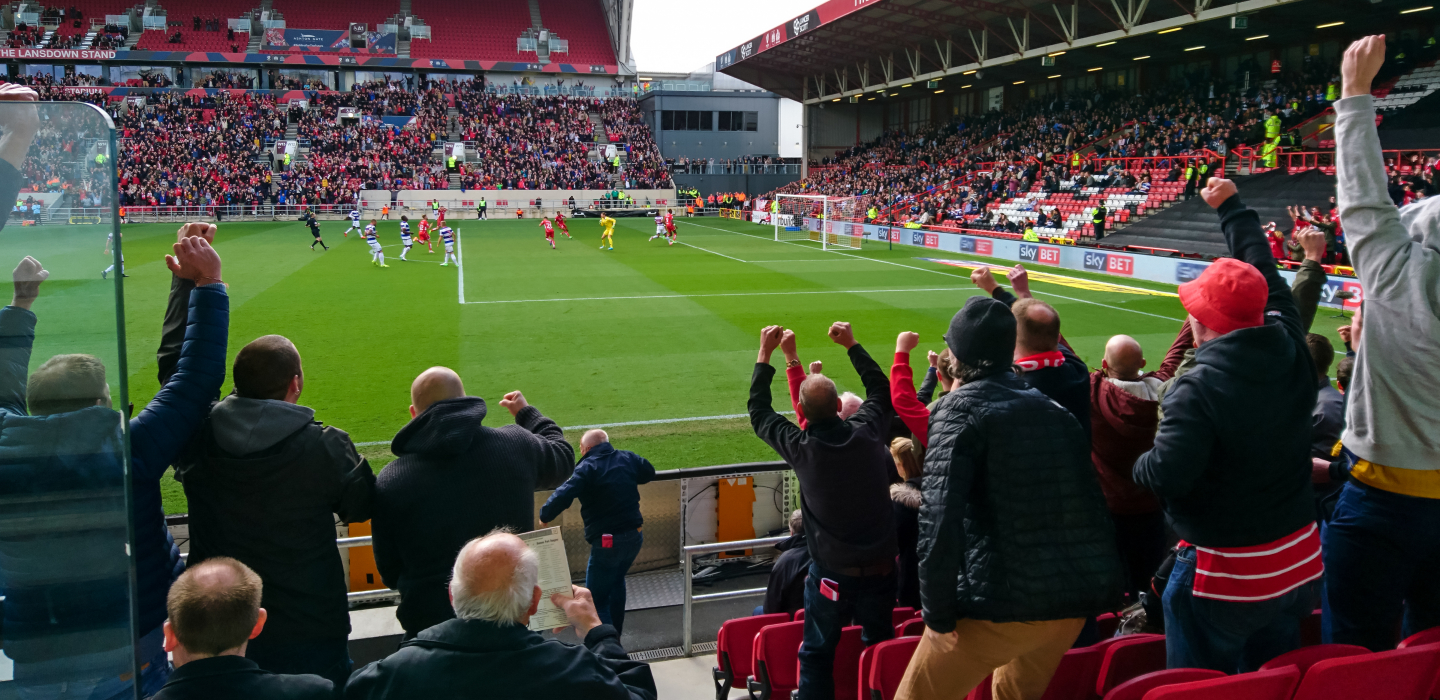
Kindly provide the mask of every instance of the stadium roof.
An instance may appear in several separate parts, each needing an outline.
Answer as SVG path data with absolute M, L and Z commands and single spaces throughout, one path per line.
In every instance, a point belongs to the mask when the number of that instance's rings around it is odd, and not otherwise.
M 1222 5 L 1213 0 L 1088 0 L 1063 5 L 1045 0 L 831 0 L 717 57 L 716 70 L 788 97 L 810 103 L 908 86 L 950 76 L 966 76 L 963 87 L 981 88 L 1082 75 L 1092 71 L 1135 67 L 1135 61 L 1185 62 L 1319 41 L 1347 41 L 1362 34 L 1394 29 L 1405 10 L 1424 6 L 1424 0 L 1374 0 L 1365 4 L 1340 0 L 1248 0 Z M 1232 28 L 1231 17 L 1244 17 L 1249 27 Z M 951 81 L 936 87 L 962 89 L 961 81 Z M 1428 8 L 1423 16 L 1432 21 L 1437 12 Z

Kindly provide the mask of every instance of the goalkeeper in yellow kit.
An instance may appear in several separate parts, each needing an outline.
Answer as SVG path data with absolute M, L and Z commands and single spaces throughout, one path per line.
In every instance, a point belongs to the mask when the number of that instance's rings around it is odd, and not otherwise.
M 616 220 L 603 213 L 599 221 L 602 228 L 601 240 L 602 244 L 599 248 L 613 250 L 613 229 L 616 224 Z

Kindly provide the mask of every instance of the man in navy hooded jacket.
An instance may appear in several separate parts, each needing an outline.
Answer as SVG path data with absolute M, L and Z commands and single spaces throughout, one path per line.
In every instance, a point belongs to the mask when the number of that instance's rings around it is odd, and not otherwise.
M 30 308 L 49 273 L 27 256 L 15 270 L 15 301 L 0 310 L 0 490 L 7 502 L 0 510 L 0 578 L 4 584 L 5 654 L 14 660 L 16 684 L 44 693 L 64 685 L 67 691 L 96 698 L 132 696 L 132 659 L 140 657 L 142 694 L 149 695 L 163 686 L 169 671 L 161 631 L 168 588 L 183 569 L 178 550 L 165 525 L 159 483 L 162 475 L 194 431 L 224 380 L 229 307 L 219 257 L 202 235 L 213 236 L 214 226 L 195 224 L 184 227 L 167 264 L 176 275 L 195 281 L 177 371 L 129 425 L 131 512 L 126 512 L 123 456 L 125 439 L 99 357 L 68 353 L 51 357 L 26 379 L 38 319 Z M 132 648 L 127 550 L 133 551 L 138 605 L 137 648 Z M 127 540 L 127 523 L 133 523 L 133 540 Z

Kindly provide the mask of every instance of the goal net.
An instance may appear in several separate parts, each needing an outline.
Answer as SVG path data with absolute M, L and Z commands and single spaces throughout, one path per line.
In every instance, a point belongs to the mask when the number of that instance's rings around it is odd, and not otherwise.
M 789 241 L 804 240 L 820 242 L 823 248 L 860 248 L 863 237 L 855 198 L 818 195 L 778 194 L 771 215 L 776 241 Z

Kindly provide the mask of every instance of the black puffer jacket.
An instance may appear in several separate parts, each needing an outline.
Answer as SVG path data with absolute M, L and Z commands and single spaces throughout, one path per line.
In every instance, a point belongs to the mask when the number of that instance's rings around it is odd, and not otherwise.
M 1114 607 L 1121 597 L 1121 567 L 1113 539 L 1113 526 L 1089 458 L 1089 443 L 1074 416 L 1009 372 L 970 382 L 941 398 L 930 420 L 930 442 L 925 461 L 919 542 L 921 594 L 926 625 L 939 632 L 950 632 L 959 618 L 1004 622 L 1040 621 L 1086 617 Z

